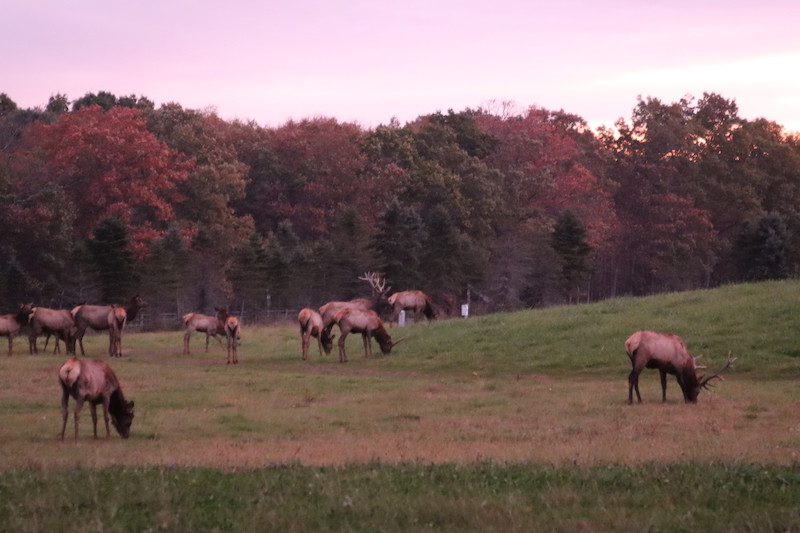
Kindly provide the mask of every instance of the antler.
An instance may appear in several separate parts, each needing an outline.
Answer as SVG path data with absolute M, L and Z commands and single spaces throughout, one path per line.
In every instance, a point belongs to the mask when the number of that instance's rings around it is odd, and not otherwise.
M 725 380 L 720 374 L 725 370 L 733 366 L 733 364 L 737 358 L 735 357 L 731 357 L 731 352 L 729 351 L 727 358 L 726 364 L 718 371 L 714 374 L 706 378 L 701 376 L 700 382 L 700 386 L 707 389 L 712 385 L 709 382 L 713 379 L 717 378 L 721 380 Z
M 364 275 L 359 277 L 359 279 L 365 281 L 369 282 L 375 294 L 379 296 L 382 296 L 389 292 L 392 287 L 386 288 L 386 280 L 381 281 L 380 277 L 378 273 L 372 272 L 365 272 Z
M 699 365 L 697 364 L 697 360 L 701 358 L 702 354 L 696 356 L 692 356 L 693 360 L 693 364 L 695 369 L 704 369 L 708 367 L 705 365 Z
M 393 347 L 400 343 L 409 338 L 409 335 L 406 335 L 396 341 L 392 342 L 392 347 Z

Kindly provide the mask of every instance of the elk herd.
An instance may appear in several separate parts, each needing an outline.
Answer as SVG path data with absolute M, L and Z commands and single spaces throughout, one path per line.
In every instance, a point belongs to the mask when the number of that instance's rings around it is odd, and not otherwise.
M 77 344 L 85 357 L 83 341 L 86 330 L 109 331 L 108 357 L 122 357 L 122 334 L 128 320 L 133 320 L 148 304 L 137 294 L 124 305 L 90 305 L 82 303 L 69 310 L 36 307 L 32 303 L 20 305 L 16 313 L 0 315 L 0 336 L 8 337 L 8 356 L 12 356 L 14 339 L 27 327 L 30 354 L 38 353 L 37 338 L 46 334 L 45 350 L 51 336 L 55 337 L 54 354 L 60 351 L 59 343 L 63 342 L 69 357 L 58 370 L 58 380 L 62 390 L 62 417 L 61 440 L 66 435 L 69 397 L 75 399 L 74 420 L 74 435 L 77 442 L 79 418 L 84 402 L 89 402 L 95 438 L 97 438 L 97 405 L 102 405 L 107 438 L 110 436 L 109 421 L 123 438 L 128 438 L 134 415 L 134 402 L 125 399 L 117 376 L 108 364 L 98 360 L 75 358 Z M 423 315 L 429 322 L 437 317 L 430 299 L 425 293 L 416 290 L 397 292 L 390 295 L 385 281 L 374 273 L 366 273 L 358 279 L 369 282 L 372 289 L 372 298 L 327 302 L 318 309 L 304 308 L 296 315 L 300 328 L 302 360 L 308 360 L 311 337 L 316 339 L 320 356 L 331 354 L 335 337 L 334 326 L 339 328 L 338 350 L 339 362 L 348 362 L 345 341 L 349 333 L 361 333 L 365 358 L 373 358 L 372 343 L 373 337 L 384 355 L 390 354 L 393 347 L 408 337 L 393 341 L 380 317 L 382 313 L 389 317 L 389 326 L 396 322 L 401 311 L 410 311 L 417 322 Z M 714 374 L 698 376 L 697 371 L 706 367 L 697 364 L 698 356 L 692 356 L 681 338 L 673 334 L 642 330 L 633 333 L 623 344 L 632 366 L 628 379 L 628 403 L 632 405 L 634 391 L 640 404 L 639 376 L 644 369 L 659 370 L 662 392 L 662 402 L 666 402 L 667 374 L 674 375 L 686 403 L 695 403 L 701 390 L 710 387 L 712 379 L 723 379 L 721 373 L 732 366 L 735 360 L 729 353 L 725 365 Z M 238 364 L 238 347 L 241 331 L 240 321 L 225 308 L 215 308 L 217 316 L 194 313 L 183 314 L 183 354 L 190 354 L 190 338 L 194 332 L 205 333 L 205 352 L 209 352 L 209 341 L 212 336 L 221 344 L 220 336 L 226 338 L 227 364 Z

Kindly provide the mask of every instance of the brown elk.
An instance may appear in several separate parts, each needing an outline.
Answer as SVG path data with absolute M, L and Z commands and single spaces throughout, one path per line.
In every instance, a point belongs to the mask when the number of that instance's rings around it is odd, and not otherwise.
M 417 290 L 411 290 L 407 291 L 403 291 L 392 294 L 388 299 L 388 303 L 392 308 L 392 313 L 390 323 L 396 322 L 401 311 L 410 310 L 414 313 L 414 323 L 418 322 L 421 314 L 424 314 L 428 321 L 434 320 L 436 317 L 430 298 L 424 292 Z
M 97 436 L 97 420 L 96 405 L 102 404 L 107 439 L 110 437 L 109 418 L 120 436 L 125 439 L 129 438 L 130 430 L 134 416 L 134 401 L 126 401 L 116 375 L 104 361 L 81 359 L 70 357 L 58 370 L 59 382 L 62 389 L 62 419 L 61 440 L 64 440 L 68 416 L 68 405 L 70 395 L 77 402 L 74 411 L 74 438 L 77 443 L 80 414 L 85 400 L 90 404 L 95 440 Z
M 72 309 L 72 314 L 74 318 L 76 330 L 75 338 L 80 345 L 82 355 L 86 355 L 84 349 L 83 338 L 88 327 L 96 331 L 102 331 L 110 329 L 112 322 L 111 316 L 115 307 L 114 305 L 90 305 L 82 304 Z M 149 304 L 138 295 L 134 295 L 125 306 L 115 306 L 124 309 L 128 321 L 132 321 L 137 317 L 140 310 L 146 307 Z M 111 337 L 115 333 L 109 330 L 109 340 L 110 348 L 109 352 L 111 352 L 111 345 L 117 340 Z M 119 341 L 121 346 L 121 329 L 119 332 Z
M 240 339 L 240 332 L 241 330 L 239 318 L 229 315 L 227 308 L 225 309 L 217 309 L 219 313 L 219 319 L 224 325 L 224 330 L 227 340 L 227 364 L 238 364 L 238 343 Z
M 386 287 L 386 279 L 382 280 L 378 274 L 373 272 L 365 272 L 364 275 L 359 277 L 359 280 L 366 281 L 370 284 L 372 291 L 372 299 L 360 298 L 348 301 L 335 301 L 329 302 L 320 307 L 319 312 L 323 321 L 322 343 L 326 353 L 331 353 L 333 338 L 330 333 L 335 321 L 336 314 L 342 309 L 348 307 L 374 311 L 380 315 L 384 309 L 388 308 L 387 294 L 391 289 L 391 287 Z
M 217 335 L 225 336 L 225 323 L 219 318 L 219 314 L 223 312 L 223 309 L 215 308 L 218 313 L 218 317 L 211 316 L 197 313 L 189 313 L 183 316 L 182 319 L 187 329 L 184 335 L 184 345 L 183 354 L 190 354 L 189 341 L 191 336 L 195 331 L 205 333 L 206 336 L 205 349 L 206 354 L 209 349 L 209 338 L 214 337 L 221 345 L 221 341 Z
M 127 321 L 127 313 L 124 308 L 114 305 L 108 316 L 109 326 L 109 356 L 114 357 L 122 357 L 121 341 L 122 339 L 122 332 Z
M 322 333 L 324 328 L 323 320 L 320 314 L 309 308 L 303 308 L 298 314 L 298 321 L 300 326 L 302 357 L 303 361 L 308 358 L 309 345 L 311 336 L 317 338 L 320 356 L 331 351 L 333 337 L 329 336 L 323 337 Z
M 628 403 L 633 404 L 633 391 L 635 390 L 639 403 L 642 402 L 638 386 L 639 374 L 646 368 L 659 369 L 662 389 L 662 401 L 666 403 L 667 374 L 675 375 L 687 403 L 696 403 L 700 390 L 710 386 L 709 382 L 716 378 L 722 379 L 721 372 L 732 366 L 736 358 L 731 358 L 729 353 L 727 363 L 716 373 L 708 377 L 696 375 L 697 366 L 695 357 L 690 354 L 683 340 L 678 335 L 641 330 L 632 334 L 625 342 L 625 348 L 633 367 L 628 379 L 629 383 L 629 394 Z
M 30 330 L 29 331 L 29 350 L 30 354 L 38 353 L 37 340 L 40 335 L 45 334 L 53 334 L 58 339 L 64 340 L 67 349 L 67 353 L 75 353 L 75 340 L 76 330 L 72 314 L 68 310 L 60 309 L 54 309 L 39 307 L 31 307 L 31 313 L 29 319 Z
M 21 304 L 18 309 L 17 313 L 2 315 L 0 317 L 0 336 L 4 336 L 8 337 L 8 356 L 12 356 L 14 338 L 18 335 L 22 326 L 27 324 L 32 310 L 32 304 Z
M 393 342 L 376 312 L 352 307 L 345 307 L 336 314 L 335 321 L 339 326 L 341 334 L 338 343 L 340 362 L 348 362 L 345 347 L 345 340 L 348 334 L 352 332 L 362 334 L 364 346 L 365 358 L 371 358 L 373 354 L 371 343 L 372 336 L 376 339 L 384 355 L 388 355 L 393 347 L 403 341 L 406 337 Z

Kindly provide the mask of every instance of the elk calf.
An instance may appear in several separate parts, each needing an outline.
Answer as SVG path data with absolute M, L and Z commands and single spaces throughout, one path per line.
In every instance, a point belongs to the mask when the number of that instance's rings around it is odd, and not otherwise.
M 308 357 L 309 344 L 311 336 L 317 338 L 320 356 L 331 352 L 333 336 L 323 335 L 324 325 L 321 315 L 315 311 L 309 308 L 303 308 L 298 314 L 298 321 L 300 326 L 302 358 L 305 361 Z
M 109 418 L 119 434 L 126 440 L 129 436 L 134 414 L 134 401 L 126 401 L 117 378 L 112 369 L 104 361 L 80 359 L 73 357 L 66 360 L 57 373 L 62 390 L 62 419 L 61 440 L 64 440 L 68 416 L 68 405 L 70 395 L 75 399 L 74 420 L 75 439 L 77 443 L 80 414 L 85 400 L 90 404 L 95 439 L 97 437 L 97 419 L 96 406 L 102 403 L 107 438 L 110 438 Z
M 638 385 L 639 375 L 645 368 L 658 369 L 660 374 L 662 390 L 662 401 L 666 403 L 666 388 L 667 374 L 675 375 L 687 403 L 696 403 L 700 390 L 708 387 L 711 380 L 716 378 L 723 379 L 720 373 L 731 366 L 736 358 L 731 358 L 729 353 L 727 363 L 718 372 L 708 377 L 696 376 L 696 358 L 689 353 L 683 340 L 678 335 L 641 330 L 634 333 L 626 340 L 625 345 L 626 352 L 630 359 L 633 367 L 628 379 L 629 383 L 629 394 L 628 403 L 633 404 L 633 391 L 635 390 L 639 403 L 642 403 Z

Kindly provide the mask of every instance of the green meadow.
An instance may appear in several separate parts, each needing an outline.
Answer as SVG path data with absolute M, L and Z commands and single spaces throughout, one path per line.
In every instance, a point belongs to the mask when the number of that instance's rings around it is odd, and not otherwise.
M 439 321 L 389 329 L 393 338 L 409 336 L 388 355 L 365 359 L 360 335 L 347 338 L 348 363 L 340 365 L 336 352 L 320 358 L 313 343 L 309 360 L 301 361 L 299 330 L 294 323 L 266 326 L 244 325 L 238 365 L 225 365 L 225 348 L 213 340 L 206 354 L 203 335 L 193 335 L 191 355 L 182 355 L 183 330 L 124 334 L 122 359 L 106 358 L 107 336 L 96 333 L 85 340 L 88 356 L 108 360 L 120 379 L 126 396 L 137 403 L 131 438 L 93 439 L 90 410 L 83 410 L 78 441 L 60 441 L 61 417 L 57 370 L 66 355 L 27 355 L 27 339 L 16 339 L 14 355 L 0 359 L 0 531 L 800 531 L 800 281 L 781 281 L 639 298 L 621 298 L 598 303 Z M 685 405 L 674 377 L 668 382 L 667 403 L 662 404 L 658 373 L 646 370 L 639 382 L 644 403 L 627 405 L 628 360 L 622 344 L 638 328 L 678 333 L 710 372 L 723 365 L 729 352 L 738 359 L 711 390 L 702 392 L 696 405 Z M 72 435 L 71 413 L 66 434 Z

